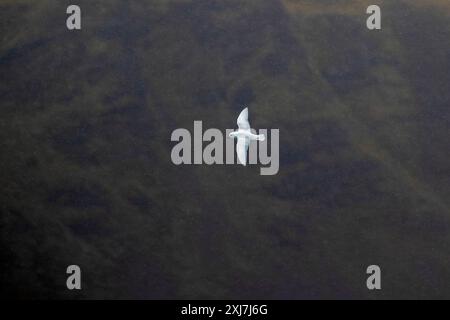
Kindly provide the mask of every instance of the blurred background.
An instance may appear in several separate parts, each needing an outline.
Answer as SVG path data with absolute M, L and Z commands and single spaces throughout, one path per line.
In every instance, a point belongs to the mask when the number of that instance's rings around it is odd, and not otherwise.
M 68 1 L 0 0 L 0 291 L 2 297 L 52 299 L 343 299 L 450 298 L 450 150 L 449 146 L 450 94 L 450 2 L 446 0 L 385 1 L 347 0 L 228 0 L 76 1 L 82 11 L 82 31 L 68 31 L 66 25 Z M 234 128 L 237 116 L 244 105 L 248 106 L 253 128 L 280 128 L 280 170 L 277 176 L 259 176 L 259 166 L 174 166 L 170 160 L 172 130 L 179 128 L 193 129 L 193 120 L 202 120 L 204 128 Z M 373 263 L 382 269 L 382 291 L 366 290 L 366 268 Z M 73 263 L 82 268 L 82 291 L 66 289 L 66 268 Z M 377 3 L 382 9 L 382 31 L 368 31 L 366 7 Z

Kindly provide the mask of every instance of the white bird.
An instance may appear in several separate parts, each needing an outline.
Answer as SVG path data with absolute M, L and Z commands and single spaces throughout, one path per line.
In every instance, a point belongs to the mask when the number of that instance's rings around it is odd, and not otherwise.
M 247 162 L 247 151 L 249 147 L 250 141 L 251 140 L 265 141 L 265 137 L 263 134 L 257 135 L 252 133 L 250 129 L 250 125 L 248 119 L 248 108 L 244 108 L 241 112 L 237 120 L 238 130 L 233 132 L 228 135 L 232 138 L 237 138 L 237 146 L 236 151 L 239 161 L 242 165 L 246 166 Z

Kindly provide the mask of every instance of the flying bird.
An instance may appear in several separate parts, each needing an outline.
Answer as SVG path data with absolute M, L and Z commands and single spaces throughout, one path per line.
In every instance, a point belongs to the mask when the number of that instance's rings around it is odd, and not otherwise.
M 237 138 L 237 146 L 236 151 L 239 161 L 242 165 L 246 166 L 247 162 L 247 151 L 249 147 L 250 141 L 253 140 L 264 141 L 266 137 L 262 134 L 258 135 L 251 133 L 250 125 L 248 119 L 248 108 L 244 108 L 241 112 L 237 120 L 237 124 L 239 129 L 229 134 L 229 137 L 233 138 Z

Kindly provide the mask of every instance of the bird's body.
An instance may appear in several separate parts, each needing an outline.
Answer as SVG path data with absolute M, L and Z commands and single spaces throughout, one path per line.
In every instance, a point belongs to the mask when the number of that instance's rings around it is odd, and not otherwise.
M 244 130 L 240 129 L 230 134 L 231 137 L 243 138 L 247 138 L 251 140 L 257 140 L 264 141 L 264 135 L 258 135 L 254 134 L 249 130 Z
M 251 132 L 250 125 L 248 119 L 248 108 L 245 108 L 240 114 L 237 120 L 237 124 L 239 128 L 237 131 L 232 132 L 229 136 L 232 138 L 237 138 L 237 146 L 236 150 L 239 161 L 242 165 L 246 166 L 247 160 L 247 151 L 251 140 L 265 141 L 265 137 L 263 134 L 259 135 L 254 134 Z

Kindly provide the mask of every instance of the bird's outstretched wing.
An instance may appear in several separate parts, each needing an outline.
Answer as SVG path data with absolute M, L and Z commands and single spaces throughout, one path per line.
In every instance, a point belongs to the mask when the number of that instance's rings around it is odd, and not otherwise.
M 240 130 L 241 129 L 248 130 L 250 129 L 250 125 L 248 119 L 248 108 L 246 108 L 242 110 L 237 120 L 237 124 Z
M 236 150 L 239 162 L 243 165 L 246 166 L 247 162 L 247 151 L 249 147 L 249 138 L 243 137 L 239 137 L 237 140 L 237 146 Z

